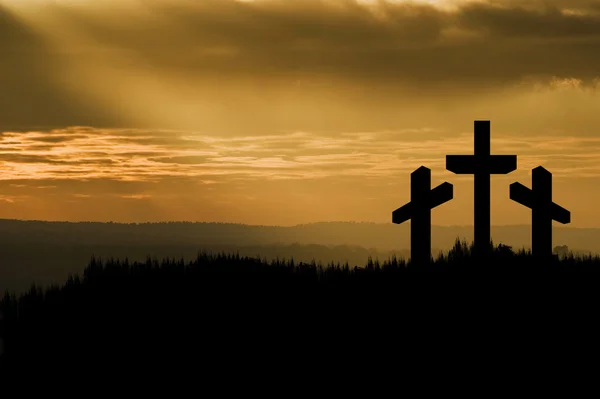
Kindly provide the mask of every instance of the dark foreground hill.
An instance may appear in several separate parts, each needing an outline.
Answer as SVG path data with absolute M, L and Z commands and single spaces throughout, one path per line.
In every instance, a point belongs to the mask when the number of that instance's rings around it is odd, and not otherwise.
M 309 262 L 313 260 L 323 263 L 332 262 L 349 263 L 350 266 L 363 266 L 370 255 L 374 259 L 386 259 L 394 254 L 398 257 L 408 257 L 411 251 L 382 251 L 354 246 L 336 246 L 291 244 L 285 245 L 237 245 L 233 243 L 228 245 L 220 244 L 148 244 L 128 245 L 115 243 L 111 244 L 59 244 L 39 243 L 35 244 L 19 242 L 10 244 L 0 244 L 0 293 L 6 291 L 25 292 L 33 283 L 43 287 L 64 282 L 70 274 L 80 274 L 91 257 L 129 259 L 131 263 L 135 261 L 142 262 L 148 257 L 160 259 L 171 258 L 191 260 L 196 258 L 198 252 L 205 251 L 232 253 L 238 253 L 242 256 L 257 257 L 269 260 L 293 258 L 297 261 Z
M 580 316 L 591 310 L 597 314 L 600 301 L 600 259 L 592 257 L 539 260 L 524 252 L 514 253 L 509 247 L 499 246 L 485 263 L 474 259 L 467 244 L 458 243 L 447 255 L 440 257 L 429 267 L 407 264 L 392 258 L 382 264 L 370 262 L 363 268 L 352 268 L 347 265 L 319 265 L 280 261 L 269 263 L 256 259 L 227 254 L 214 255 L 202 253 L 192 262 L 169 260 L 130 264 L 126 261 L 92 259 L 82 276 L 71 277 L 64 285 L 43 289 L 32 287 L 28 293 L 18 296 L 6 294 L 1 303 L 4 353 L 1 359 L 5 373 L 42 373 L 58 368 L 63 371 L 81 369 L 92 372 L 182 367 L 186 364 L 206 364 L 212 369 L 253 369 L 258 359 L 271 367 L 290 363 L 326 367 L 314 364 L 315 359 L 328 359 L 334 362 L 368 354 L 386 357 L 390 361 L 414 352 L 425 358 L 443 342 L 446 350 L 457 350 L 463 339 L 493 341 L 495 347 L 484 349 L 496 352 L 530 335 L 530 328 L 543 321 L 569 319 L 568 328 L 579 328 Z M 536 337 L 536 344 L 543 344 L 563 327 L 558 325 Z
M 81 273 L 90 256 L 106 258 L 111 257 L 143 262 L 146 257 L 194 259 L 199 250 L 238 252 L 242 255 L 265 257 L 269 260 L 285 257 L 307 262 L 313 259 L 326 263 L 331 261 L 362 266 L 369 257 L 384 259 L 394 254 L 398 257 L 408 257 L 410 244 L 410 222 L 405 225 L 331 222 L 286 227 L 276 226 L 251 226 L 238 224 L 177 222 L 128 224 L 114 223 L 81 223 L 5 220 L 0 220 L 0 293 L 6 290 L 24 292 L 32 282 L 42 286 L 61 283 L 71 274 Z M 573 229 L 556 227 L 554 231 L 554 244 L 567 245 L 570 250 L 600 251 L 600 229 Z M 457 237 L 472 241 L 473 226 L 440 227 L 432 226 L 432 245 L 434 254 L 441 250 L 448 251 Z M 492 240 L 517 248 L 530 246 L 531 226 L 497 226 L 492 228 Z

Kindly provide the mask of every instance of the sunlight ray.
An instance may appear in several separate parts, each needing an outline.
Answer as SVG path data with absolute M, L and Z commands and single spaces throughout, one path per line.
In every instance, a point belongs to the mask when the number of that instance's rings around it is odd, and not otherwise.
M 9 2 L 0 0 L 0 5 L 5 5 L 17 19 L 41 37 L 53 52 L 59 56 L 61 67 L 54 78 L 60 83 L 63 88 L 80 100 L 88 101 L 119 115 L 132 123 L 158 127 L 169 126 L 188 126 L 203 116 L 203 108 L 210 108 L 208 101 L 200 99 L 192 88 L 193 84 L 181 78 L 158 73 L 132 51 L 111 47 L 90 36 L 73 24 L 59 7 L 68 6 L 70 11 L 82 9 L 86 13 L 91 11 L 83 7 L 81 2 L 63 0 L 52 4 L 53 8 L 46 10 L 47 2 L 40 0 L 22 3 Z M 146 13 L 134 2 L 119 2 L 119 12 L 136 12 L 130 16 L 137 18 L 156 18 Z M 101 54 L 102 58 L 87 56 L 92 53 Z M 99 19 L 101 14 L 92 17 Z

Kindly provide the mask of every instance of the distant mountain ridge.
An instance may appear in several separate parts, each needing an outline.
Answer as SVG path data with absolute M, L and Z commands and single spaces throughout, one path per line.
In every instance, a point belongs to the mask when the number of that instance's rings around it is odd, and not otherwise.
M 218 245 L 312 244 L 327 245 L 349 245 L 386 250 L 404 250 L 410 247 L 410 223 L 400 225 L 359 222 L 322 222 L 290 226 L 265 226 L 224 223 L 182 222 L 120 223 L 86 222 L 55 222 L 0 219 L 0 242 L 9 244 L 17 242 L 71 244 L 105 244 L 131 245 L 135 244 Z M 600 252 L 600 228 L 575 228 L 555 226 L 553 230 L 554 245 L 566 245 L 570 248 L 582 251 Z M 527 225 L 510 225 L 508 226 L 492 226 L 492 238 L 495 243 L 501 243 L 518 248 L 530 248 L 531 227 Z M 437 226 L 433 225 L 432 230 L 432 247 L 436 250 L 447 250 L 452 246 L 457 237 L 471 241 L 473 237 L 473 226 Z

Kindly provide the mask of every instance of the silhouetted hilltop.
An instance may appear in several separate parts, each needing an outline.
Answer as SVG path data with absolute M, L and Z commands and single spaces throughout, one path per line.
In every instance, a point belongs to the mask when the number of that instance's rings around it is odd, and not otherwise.
M 127 259 L 131 261 L 142 261 L 148 257 L 161 259 L 168 257 L 183 258 L 187 260 L 194 259 L 201 250 L 232 253 L 237 252 L 243 256 L 259 257 L 268 261 L 293 257 L 296 261 L 309 262 L 313 260 L 325 264 L 332 261 L 346 262 L 353 266 L 364 264 L 369 256 L 375 259 L 386 259 L 393 255 L 406 258 L 410 255 L 408 250 L 402 251 L 382 251 L 349 245 L 331 246 L 312 244 L 303 245 L 299 244 L 278 245 L 272 244 L 257 245 L 195 244 L 129 244 L 106 244 L 15 243 L 11 245 L 0 245 L 3 263 L 0 269 L 0 293 L 6 290 L 21 292 L 29 288 L 32 283 L 44 286 L 61 282 L 70 274 L 79 273 L 92 255 L 105 259 L 112 258 Z
M 368 257 L 384 259 L 394 254 L 399 257 L 408 257 L 410 224 L 402 225 L 344 222 L 325 222 L 288 227 L 266 226 L 251 226 L 239 224 L 175 222 L 133 224 L 85 222 L 78 223 L 35 221 L 0 220 L 0 292 L 6 290 L 22 292 L 33 282 L 42 286 L 63 281 L 70 274 L 79 273 L 92 255 L 141 261 L 148 256 L 161 259 L 167 257 L 194 259 L 200 250 L 234 252 L 238 251 L 242 256 L 259 256 L 268 260 L 294 257 L 298 261 L 309 262 L 313 259 L 318 262 L 348 262 L 351 266 L 364 264 Z M 556 245 L 566 245 L 574 252 L 583 249 L 597 251 L 600 240 L 600 229 L 577 229 L 556 227 L 553 232 Z M 442 227 L 432 226 L 432 254 L 451 248 L 457 237 L 473 240 L 473 228 L 468 226 Z M 530 226 L 501 226 L 492 229 L 494 242 L 507 244 L 516 248 L 529 247 Z
M 323 350 L 330 356 L 357 355 L 347 351 L 363 342 L 370 352 L 383 350 L 389 356 L 390 346 L 378 348 L 375 338 L 393 330 L 393 339 L 384 342 L 396 342 L 403 353 L 413 347 L 406 335 L 443 334 L 444 340 L 457 338 L 448 327 L 465 322 L 476 313 L 479 327 L 486 316 L 494 320 L 494 330 L 501 327 L 496 315 L 525 316 L 521 329 L 530 318 L 533 304 L 536 319 L 545 313 L 554 318 L 563 309 L 573 312 L 585 307 L 597 307 L 600 293 L 595 289 L 600 279 L 600 257 L 535 260 L 530 254 L 500 245 L 495 248 L 490 259 L 482 262 L 471 255 L 473 246 L 458 242 L 447 255 L 439 257 L 427 268 L 392 259 L 382 263 L 370 261 L 360 269 L 338 264 L 324 267 L 290 261 L 266 262 L 237 254 L 200 254 L 192 261 L 169 259 L 130 263 L 125 260 L 91 260 L 83 273 L 69 278 L 66 283 L 46 289 L 32 287 L 24 296 L 5 295 L 0 302 L 5 353 L 0 359 L 14 373 L 48 372 L 60 358 L 61 365 L 88 371 L 119 367 L 184 367 L 184 359 L 200 361 L 214 369 L 242 363 L 248 366 L 256 359 L 280 365 L 309 360 Z M 566 308 L 567 301 L 578 304 L 578 308 Z M 446 331 L 431 327 L 446 326 Z

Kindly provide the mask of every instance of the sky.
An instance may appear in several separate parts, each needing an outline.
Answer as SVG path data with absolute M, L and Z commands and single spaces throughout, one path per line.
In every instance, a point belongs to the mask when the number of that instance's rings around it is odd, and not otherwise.
M 469 225 L 473 223 L 473 177 L 445 171 L 445 155 L 473 153 L 473 120 L 491 120 L 492 153 L 518 155 L 518 169 L 510 174 L 492 176 L 492 225 L 529 223 L 532 212 L 509 199 L 509 184 L 517 181 L 531 188 L 531 169 L 541 165 L 553 174 L 553 200 L 571 211 L 571 227 L 600 227 L 600 1 L 566 0 L 439 1 L 277 0 L 0 0 L 0 218 L 51 220 L 136 222 L 177 220 L 287 225 L 326 221 L 354 221 L 391 223 L 391 212 L 410 200 L 410 173 L 422 165 L 432 169 L 432 186 L 447 181 L 454 184 L 454 200 L 433 210 L 432 222 L 437 225 Z

